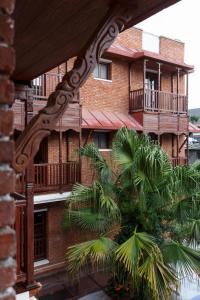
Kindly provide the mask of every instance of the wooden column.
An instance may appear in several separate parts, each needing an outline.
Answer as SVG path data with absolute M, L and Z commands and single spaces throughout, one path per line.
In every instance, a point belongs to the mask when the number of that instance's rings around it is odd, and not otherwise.
M 160 103 L 161 99 L 160 95 L 161 85 L 161 65 L 162 64 L 158 63 L 158 97 L 157 101 L 158 111 L 158 124 L 159 140 L 159 145 L 160 143 Z
M 179 112 L 179 83 L 180 77 L 179 79 L 180 75 L 180 70 L 181 69 L 177 68 L 177 112 Z
M 187 142 L 186 147 L 186 153 L 187 165 L 189 165 L 189 134 L 187 134 L 186 137 L 187 141 L 185 142 Z
M 176 150 L 177 154 L 177 162 L 179 165 L 179 133 L 177 136 L 177 152 Z
M 80 104 L 80 112 L 79 110 L 80 115 L 79 122 L 80 122 L 79 126 L 80 130 L 79 135 L 79 150 L 81 146 L 82 148 L 82 126 L 81 128 L 82 120 L 82 104 Z M 79 181 L 81 184 L 82 180 L 82 161 L 80 153 L 80 150 L 78 154 L 79 156 Z
M 63 180 L 62 180 L 64 175 L 63 172 L 62 157 L 63 157 L 62 150 L 63 143 L 62 128 L 62 118 L 59 122 L 59 183 L 60 191 L 58 192 L 62 193 L 62 184 Z
M 186 76 L 186 110 L 188 113 L 188 103 L 189 89 L 189 74 L 187 71 Z
M 146 75 L 146 65 L 147 61 L 148 60 L 144 59 L 143 64 L 143 91 L 144 95 L 143 100 L 143 107 L 144 111 L 146 107 L 146 89 L 145 85 Z
M 174 75 L 175 74 L 171 73 L 171 93 L 175 92 L 174 91 Z
M 25 255 L 26 271 L 27 275 L 26 280 L 27 289 L 30 289 L 35 288 L 34 273 L 34 166 L 33 159 L 31 159 L 28 166 L 27 167 L 25 172 L 26 190 L 26 235 L 25 239 L 26 239 Z M 25 103 L 25 127 L 29 123 L 33 116 L 33 102 L 32 91 L 31 89 L 27 87 L 26 91 L 27 91 L 26 95 L 27 95 Z

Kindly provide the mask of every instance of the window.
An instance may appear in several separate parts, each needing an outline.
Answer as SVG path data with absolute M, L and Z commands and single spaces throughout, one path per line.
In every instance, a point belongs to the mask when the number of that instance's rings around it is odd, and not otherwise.
M 93 73 L 94 77 L 94 78 L 98 78 L 106 80 L 111 80 L 111 62 L 109 61 L 102 61 L 99 63 L 97 63 Z
M 42 89 L 43 91 L 44 80 L 43 76 L 40 76 L 38 77 L 32 80 L 34 81 L 32 81 L 33 87 L 33 94 L 39 96 L 43 96 Z
M 43 260 L 47 258 L 47 234 L 46 230 L 47 214 L 47 210 L 37 210 L 39 211 L 35 211 L 34 216 L 34 261 L 38 261 Z
M 109 149 L 109 132 L 94 132 L 93 139 L 95 145 L 100 149 Z

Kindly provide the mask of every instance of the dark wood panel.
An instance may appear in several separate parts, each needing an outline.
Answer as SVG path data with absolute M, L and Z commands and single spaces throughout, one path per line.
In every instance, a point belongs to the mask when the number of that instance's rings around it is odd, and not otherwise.
M 93 34 L 100 22 L 102 22 L 111 5 L 117 1 L 113 0 L 53 0 L 49 1 L 43 0 L 17 0 L 16 7 L 14 15 L 16 32 L 15 37 L 16 63 L 16 69 L 13 78 L 20 80 L 30 80 L 51 69 L 71 57 L 79 55 L 86 44 Z M 172 0 L 142 0 L 138 1 L 134 0 L 126 1 L 118 0 L 122 8 L 128 4 L 132 10 L 132 19 L 127 27 L 129 27 L 146 18 L 169 5 L 178 1 Z
M 162 133 L 166 132 L 173 133 L 179 133 L 177 132 L 187 133 L 188 131 L 188 117 L 185 115 L 168 114 L 160 113 L 153 113 L 149 112 L 151 113 L 144 113 L 144 115 L 143 120 L 144 118 L 143 128 L 145 132 L 158 132 Z
M 55 126 L 55 130 L 60 131 L 65 131 L 69 129 L 72 129 L 78 131 L 80 130 L 80 108 L 78 103 L 70 103 L 67 110 L 65 112 L 61 119 Z M 23 102 L 19 100 L 15 100 L 15 102 L 13 105 L 12 109 L 14 112 L 14 128 L 21 131 L 24 129 L 24 120 L 25 116 L 24 107 L 24 102 Z M 34 101 L 33 110 L 33 116 L 37 114 L 39 110 L 40 110 L 46 105 L 46 101 L 40 100 L 38 101 Z
M 148 113 L 144 113 L 143 120 L 143 130 L 146 132 L 157 132 L 158 130 L 158 114 Z

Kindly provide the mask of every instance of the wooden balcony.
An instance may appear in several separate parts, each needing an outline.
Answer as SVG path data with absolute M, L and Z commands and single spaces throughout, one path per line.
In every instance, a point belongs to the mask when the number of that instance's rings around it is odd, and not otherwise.
M 79 162 L 67 162 L 61 164 L 57 163 L 51 164 L 46 163 L 44 164 L 35 164 L 34 167 L 35 180 L 34 183 L 34 193 L 37 194 L 47 193 L 58 192 L 70 191 L 72 187 L 75 183 L 80 181 L 80 166 Z M 17 178 L 16 189 L 17 192 L 23 194 L 25 193 L 25 176 L 26 175 L 22 174 Z
M 145 89 L 137 89 L 139 90 L 130 91 L 130 112 L 146 111 L 147 112 L 160 112 L 178 114 L 187 114 L 188 108 L 188 101 L 187 96 L 183 95 L 179 95 L 174 93 L 167 92 L 155 90 Z
M 45 73 L 36 78 L 32 81 L 33 91 L 33 96 L 34 100 L 46 100 L 52 92 L 54 92 L 56 88 L 57 84 L 61 82 L 64 75 L 64 73 Z M 73 100 L 75 102 L 79 102 L 79 96 L 75 96 Z

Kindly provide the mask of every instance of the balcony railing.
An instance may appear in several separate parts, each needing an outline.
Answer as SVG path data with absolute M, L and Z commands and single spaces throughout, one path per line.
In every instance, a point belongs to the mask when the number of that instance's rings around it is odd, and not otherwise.
M 46 164 L 34 164 L 34 193 L 39 194 L 37 193 L 58 192 L 69 191 L 75 183 L 80 181 L 80 166 L 79 162 L 68 162 L 60 164 L 58 163 L 52 164 L 44 163 Z M 16 190 L 18 193 L 25 194 L 25 176 L 26 175 L 22 174 L 17 178 Z
M 188 109 L 188 107 L 187 96 L 183 95 L 179 95 L 174 93 L 155 90 L 147 89 L 137 89 L 139 90 L 130 91 L 130 110 L 131 112 L 136 111 L 140 111 L 161 112 L 168 112 L 173 113 L 186 114 Z
M 34 99 L 39 100 L 43 100 L 47 99 L 50 94 L 54 91 L 55 91 L 55 88 L 59 82 L 61 82 L 63 75 L 64 74 L 54 73 L 45 73 L 47 74 L 43 74 L 36 78 L 32 81 L 33 85 L 33 95 Z
M 45 73 L 34 79 L 33 79 L 32 83 L 33 87 L 33 96 L 34 100 L 47 100 L 50 94 L 55 91 L 57 84 L 61 82 L 64 75 L 63 73 Z M 75 94 L 73 101 L 75 102 L 79 102 L 79 94 L 77 94 L 76 96 Z

